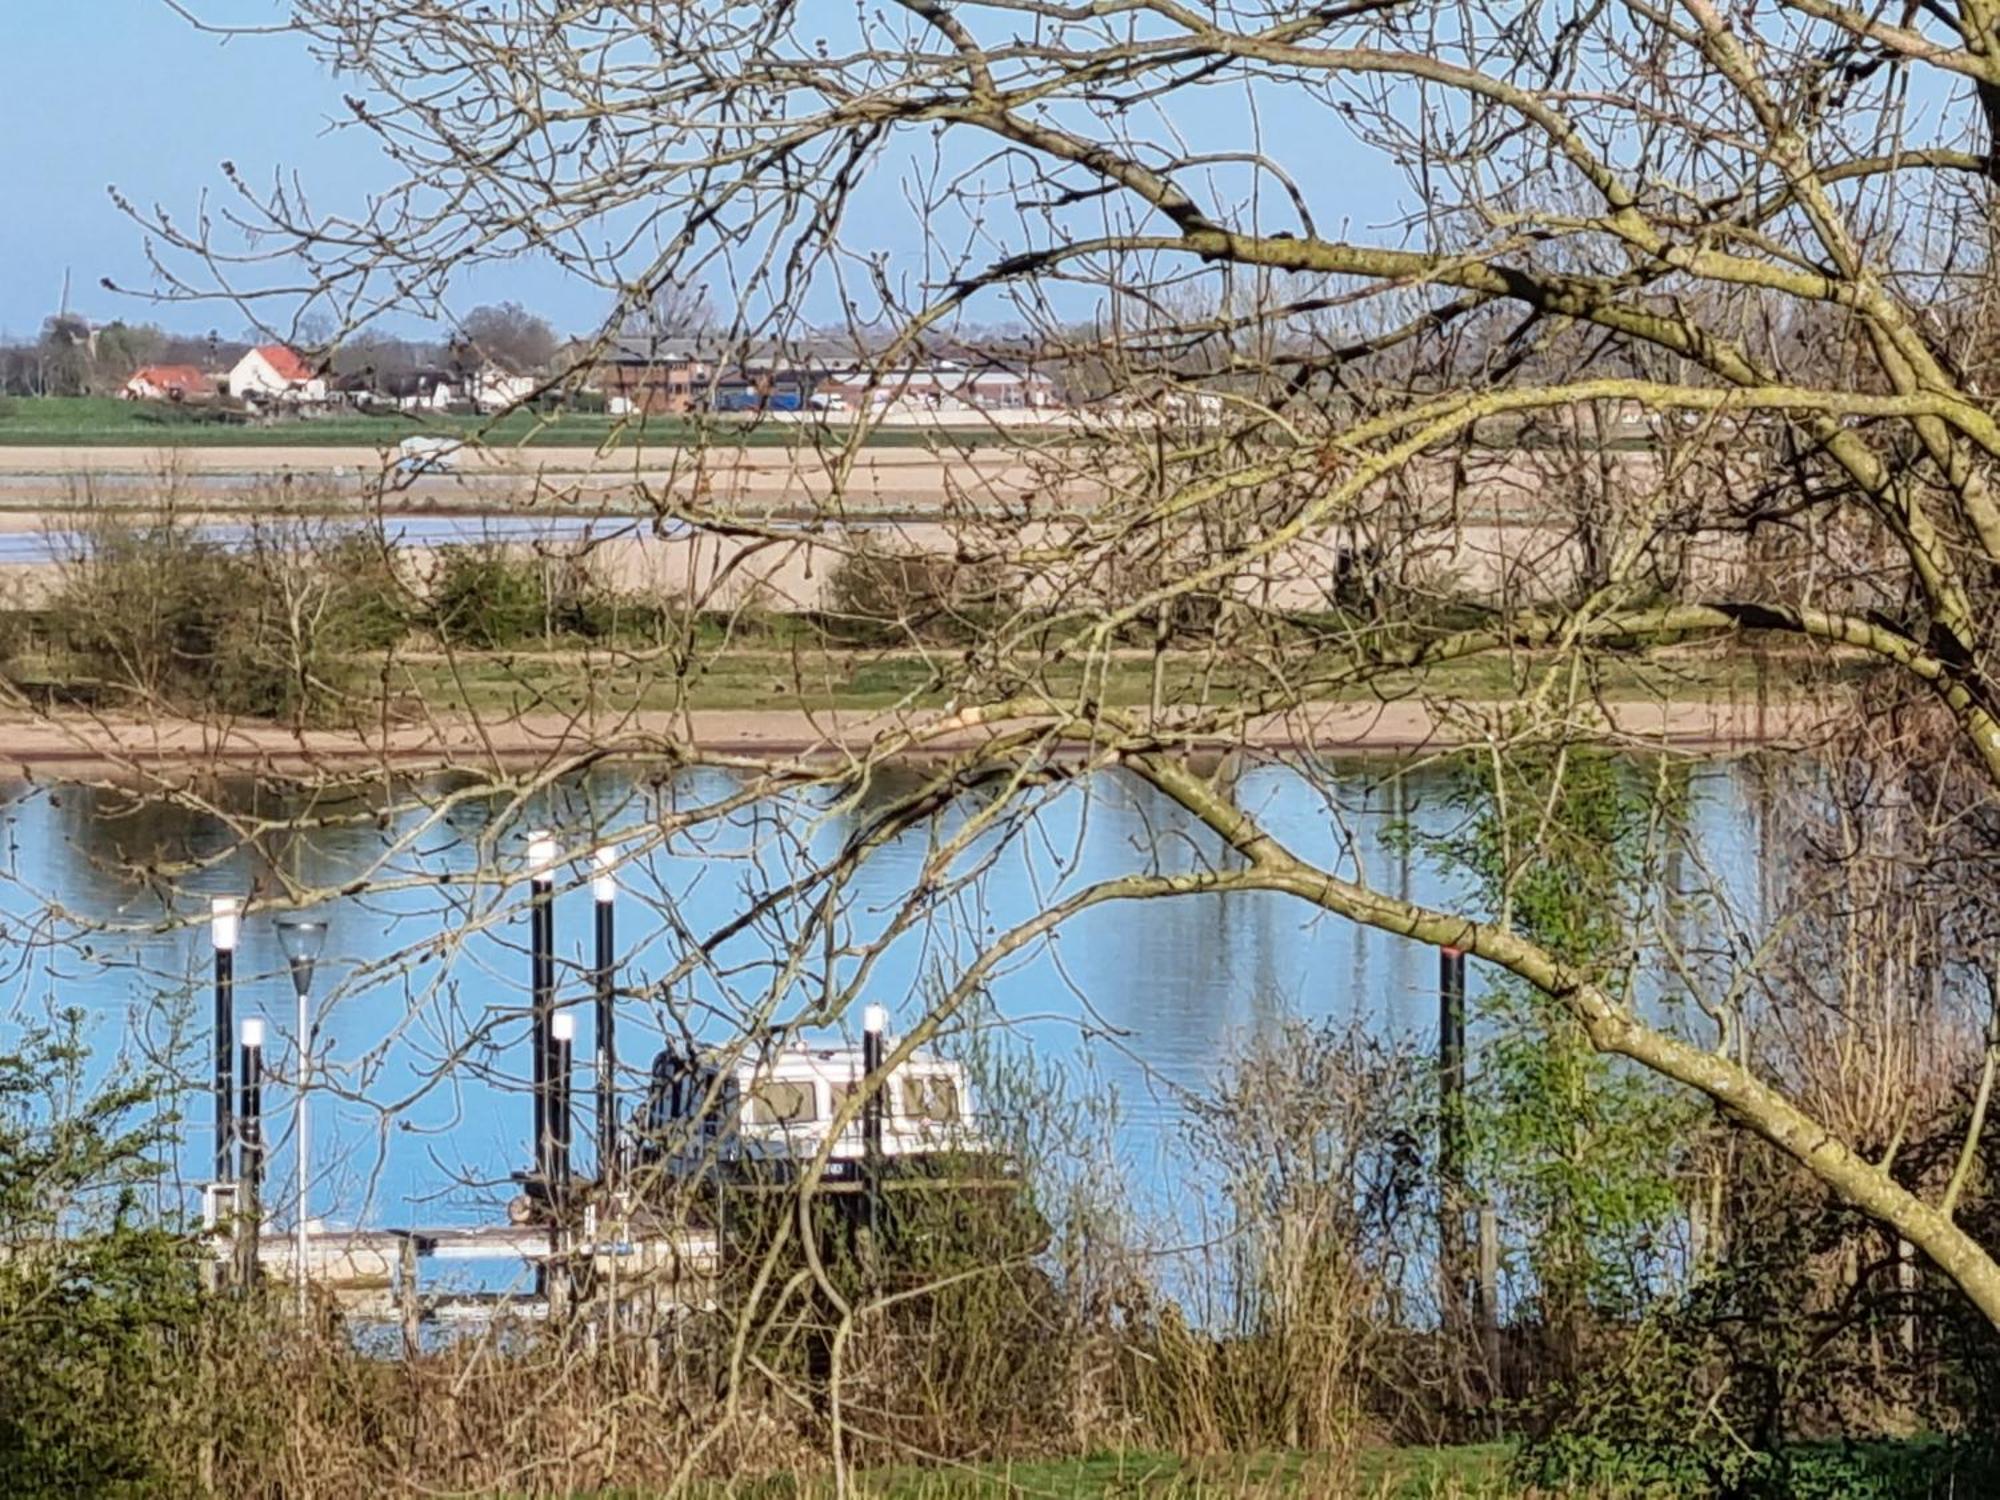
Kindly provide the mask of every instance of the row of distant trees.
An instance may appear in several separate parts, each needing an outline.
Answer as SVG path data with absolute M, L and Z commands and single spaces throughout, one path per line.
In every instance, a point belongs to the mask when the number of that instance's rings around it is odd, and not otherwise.
M 63 312 L 47 317 L 35 339 L 0 343 L 0 396 L 116 395 L 136 370 L 148 365 L 185 364 L 220 373 L 227 370 L 254 343 L 286 341 L 304 350 L 329 349 L 328 359 L 334 376 L 388 379 L 427 370 L 467 372 L 491 363 L 522 373 L 542 369 L 556 356 L 559 342 L 550 322 L 516 302 L 476 306 L 446 338 L 412 338 L 370 329 L 338 341 L 330 327 L 305 326 L 283 341 L 260 329 L 229 338 L 214 330 L 196 335 L 172 332 L 150 323 L 117 321 L 98 325 L 79 313 Z

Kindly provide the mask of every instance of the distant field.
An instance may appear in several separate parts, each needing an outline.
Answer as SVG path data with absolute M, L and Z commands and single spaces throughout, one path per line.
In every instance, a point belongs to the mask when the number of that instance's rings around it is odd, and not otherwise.
M 566 413 L 542 417 L 516 412 L 501 418 L 348 414 L 319 418 L 287 418 L 258 423 L 218 420 L 205 409 L 104 398 L 0 398 L 0 446 L 202 447 L 387 447 L 418 433 L 471 436 L 500 447 L 527 444 L 551 447 L 668 446 L 724 437 L 730 445 L 785 446 L 844 438 L 844 430 L 741 418 L 615 418 L 599 414 Z M 871 447 L 924 447 L 942 442 L 1007 441 L 1010 433 L 1034 431 L 980 427 L 953 430 L 936 427 L 876 429 L 866 440 Z

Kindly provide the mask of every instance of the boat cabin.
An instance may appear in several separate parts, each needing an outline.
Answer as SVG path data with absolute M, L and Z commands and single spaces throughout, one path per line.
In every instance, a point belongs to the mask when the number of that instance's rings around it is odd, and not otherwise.
M 816 1155 L 865 1073 L 861 1049 L 794 1046 L 757 1053 L 684 1052 L 670 1047 L 655 1058 L 647 1103 L 638 1122 L 641 1155 L 656 1162 L 684 1156 L 719 1162 L 775 1161 Z M 982 1150 L 964 1065 L 918 1051 L 892 1071 L 882 1098 L 881 1150 L 885 1160 L 943 1153 Z M 835 1138 L 830 1160 L 836 1169 L 863 1159 L 867 1145 L 864 1108 L 859 1105 Z

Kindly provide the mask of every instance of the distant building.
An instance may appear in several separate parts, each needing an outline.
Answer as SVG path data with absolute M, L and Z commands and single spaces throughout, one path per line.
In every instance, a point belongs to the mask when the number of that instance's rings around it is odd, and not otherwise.
M 632 336 L 618 338 L 597 360 L 596 382 L 613 414 L 647 413 L 842 410 L 976 413 L 1052 409 L 1063 405 L 1060 389 L 1047 377 L 1010 362 L 939 360 L 874 369 L 859 361 L 851 345 L 845 354 L 791 344 L 723 349 L 683 338 Z
M 327 384 L 296 351 L 282 345 L 264 345 L 252 348 L 238 362 L 227 377 L 228 393 L 235 399 L 252 402 L 317 403 L 326 400 Z
M 456 377 L 447 371 L 430 369 L 398 373 L 382 377 L 376 384 L 381 397 L 405 412 L 445 412 L 457 405 L 461 398 Z
M 615 415 L 684 413 L 704 403 L 714 377 L 715 363 L 690 340 L 638 336 L 620 336 L 598 360 L 597 386 L 605 395 L 608 409 Z
M 124 399 L 156 401 L 197 402 L 212 399 L 218 392 L 218 379 L 191 365 L 151 365 L 137 369 L 118 394 Z
M 819 389 L 842 409 L 879 411 L 984 412 L 1051 409 L 1061 404 L 1056 384 L 1042 375 L 994 365 L 973 367 L 949 360 L 880 370 L 854 369 L 829 376 Z
M 467 399 L 481 413 L 493 413 L 508 410 L 531 400 L 541 385 L 535 377 L 511 373 L 497 365 L 489 362 L 465 379 Z

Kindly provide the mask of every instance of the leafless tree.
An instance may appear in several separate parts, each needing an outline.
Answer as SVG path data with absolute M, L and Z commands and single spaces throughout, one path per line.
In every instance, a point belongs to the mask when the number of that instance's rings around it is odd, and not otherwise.
M 492 360 L 515 374 L 540 371 L 555 354 L 558 340 L 546 320 L 513 302 L 476 306 L 459 322 L 458 333 L 474 363 L 481 359 Z
M 695 707 L 710 649 L 690 621 L 745 622 L 746 579 L 783 588 L 862 549 L 846 522 L 867 505 L 873 416 L 810 432 L 784 460 L 787 516 L 739 482 L 746 461 L 688 449 L 633 484 L 641 509 L 710 549 L 654 648 L 612 647 L 582 666 L 583 691 L 535 722 L 489 697 L 426 704 L 432 744 L 484 747 L 482 791 L 520 798 L 610 754 L 721 764 L 745 780 L 653 830 L 663 842 L 777 791 L 846 797 L 892 762 L 922 757 L 914 789 L 873 808 L 830 858 L 806 850 L 751 891 L 733 933 L 768 921 L 776 891 L 807 900 L 749 1014 L 765 1023 L 811 956 L 831 952 L 801 1024 L 841 1014 L 881 949 L 849 927 L 840 901 L 857 862 L 977 787 L 976 809 L 932 843 L 894 927 L 916 927 L 977 898 L 960 860 L 1099 771 L 1136 777 L 1222 853 L 1181 868 L 1161 851 L 948 952 L 913 1048 L 954 1022 L 1008 963 L 1097 906 L 1254 891 L 1478 958 L 1558 999 L 1594 1047 L 1694 1092 L 1921 1253 L 2000 1325 L 2000 1262 L 1957 1212 L 1968 1170 L 1911 1182 L 1879 1136 L 1880 1110 L 1813 1081 L 1820 1031 L 1800 1021 L 1775 1048 L 1746 1048 L 1737 974 L 1716 981 L 1714 1036 L 1662 1022 L 1615 980 L 1643 951 L 1564 954 L 1494 910 L 1426 907 L 1356 864 L 1291 849 L 1232 791 L 1246 764 L 1334 748 L 1375 717 L 1421 745 L 1473 741 L 1494 758 L 1718 732 L 1711 708 L 1674 700 L 1675 651 L 1751 645 L 1835 678 L 1812 722 L 1879 712 L 1924 739 L 1956 792 L 1950 834 L 1977 851 L 2000 783 L 2000 704 L 1990 674 L 2000 518 L 1991 483 L 2000 442 L 1977 351 L 1990 320 L 2000 13 L 1986 0 L 1878 13 L 1832 0 L 1634 0 L 1577 10 L 1412 4 L 902 3 L 853 15 L 706 5 L 410 7 L 373 0 L 294 0 L 288 28 L 352 84 L 351 120 L 402 178 L 355 217 L 234 181 L 228 215 L 150 224 L 170 292 L 321 311 L 351 329 L 393 312 L 437 316 L 468 269 L 533 255 L 605 290 L 617 329 L 687 286 L 703 286 L 745 335 L 796 335 L 812 321 L 864 332 L 879 376 L 903 369 L 974 316 L 1019 323 L 1036 358 L 1101 398 L 1057 430 L 944 468 L 920 541 L 999 589 L 938 586 L 945 608 L 883 607 L 910 684 L 886 708 L 810 726 L 784 754 L 716 748 Z M 1413 209 L 1371 235 L 1352 235 L 1313 166 L 1333 153 L 1399 180 Z M 1915 966 L 1962 999 L 1985 932 L 1958 930 Z M 500 770 L 490 726 L 500 715 L 533 747 L 532 772 Z M 1990 1082 L 1989 1032 L 1971 1031 L 1947 1065 Z M 1609 685 L 1642 668 L 1663 700 L 1636 714 Z M 1899 824 L 1915 862 L 1940 854 L 1938 819 Z M 916 245 L 885 228 L 877 187 L 892 178 Z M 778 688 L 800 698 L 825 662 L 792 658 Z M 1965 1132 L 1967 1163 L 1983 1152 L 1984 1103 Z

